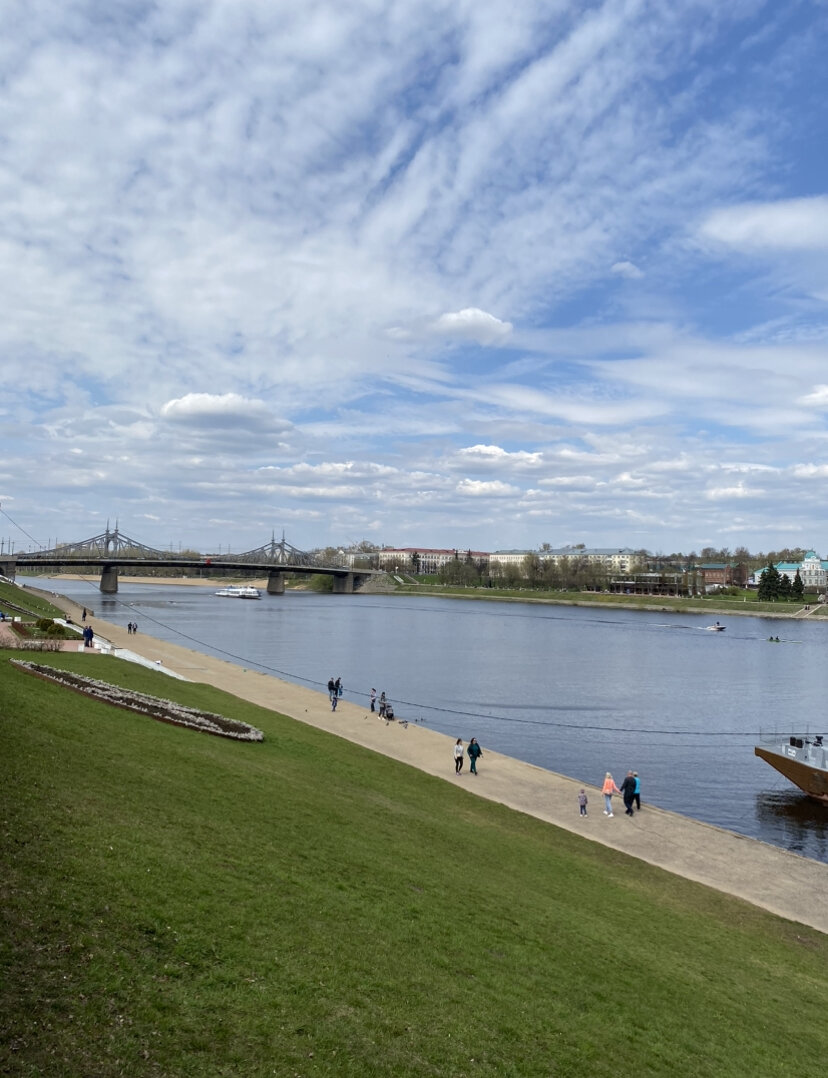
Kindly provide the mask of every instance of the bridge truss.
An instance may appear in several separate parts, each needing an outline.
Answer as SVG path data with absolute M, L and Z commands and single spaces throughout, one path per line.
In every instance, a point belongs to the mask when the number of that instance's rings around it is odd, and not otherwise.
M 107 558 L 126 559 L 157 560 L 168 564 L 177 560 L 192 562 L 193 554 L 179 554 L 150 547 L 126 535 L 120 531 L 116 522 L 115 528 L 110 530 L 109 523 L 103 533 L 81 541 L 59 544 L 50 550 L 38 550 L 25 554 L 25 561 L 30 565 L 39 559 L 52 564 L 58 559 L 71 559 L 76 562 L 85 557 L 89 558 L 91 562 L 104 562 Z M 285 540 L 284 532 L 280 541 L 276 541 L 274 532 L 269 543 L 240 554 L 200 555 L 209 566 L 219 567 L 224 563 L 232 563 L 235 567 L 241 563 L 257 566 L 319 568 L 341 568 L 323 560 L 315 553 L 302 551 Z

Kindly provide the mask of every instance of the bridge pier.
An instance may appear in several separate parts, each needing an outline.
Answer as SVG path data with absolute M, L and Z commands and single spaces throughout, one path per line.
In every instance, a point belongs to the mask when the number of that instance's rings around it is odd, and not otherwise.
M 354 590 L 354 573 L 348 573 L 341 575 L 335 575 L 333 578 L 333 594 L 352 594 Z
M 268 576 L 267 584 L 266 588 L 267 594 L 276 595 L 283 595 L 285 590 L 284 573 L 280 571 L 271 571 Z
M 0 574 L 10 580 L 14 580 L 16 575 L 16 559 L 6 560 L 8 559 L 0 559 Z
M 102 569 L 99 590 L 105 594 L 115 594 L 118 590 L 118 568 L 114 565 L 104 565 Z

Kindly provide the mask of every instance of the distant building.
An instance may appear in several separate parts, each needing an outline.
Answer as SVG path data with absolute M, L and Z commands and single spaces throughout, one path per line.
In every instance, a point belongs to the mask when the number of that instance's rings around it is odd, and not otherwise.
M 811 589 L 824 590 L 828 581 L 828 560 L 820 559 L 814 551 L 807 551 L 801 563 L 789 562 L 779 562 L 774 566 L 781 576 L 786 574 L 792 582 L 798 570 L 804 587 Z M 756 570 L 753 575 L 754 581 L 758 584 L 767 565 Z
M 748 567 L 742 563 L 728 562 L 710 562 L 695 566 L 696 571 L 700 576 L 704 590 L 709 591 L 717 588 L 734 586 L 741 587 L 747 586 L 749 575 Z
M 395 569 L 415 572 L 430 575 L 435 574 L 446 564 L 455 560 L 479 562 L 488 562 L 490 555 L 486 552 L 457 549 L 414 548 L 384 548 L 376 554 L 378 567 L 387 571 Z
M 527 556 L 534 553 L 538 556 L 536 551 L 516 549 L 509 550 L 501 550 L 493 552 L 489 555 L 489 564 L 502 566 L 515 565 L 522 567 Z
M 542 560 L 548 560 L 558 564 L 565 562 L 581 560 L 594 565 L 599 565 L 615 573 L 629 573 L 639 559 L 638 553 L 630 548 L 589 548 L 578 546 L 568 546 L 561 548 L 538 552 L 538 557 Z
M 684 572 L 668 571 L 666 572 L 644 572 L 615 577 L 610 580 L 608 590 L 613 593 L 632 595 L 655 595 L 678 597 L 694 595 L 696 583 L 693 572 Z

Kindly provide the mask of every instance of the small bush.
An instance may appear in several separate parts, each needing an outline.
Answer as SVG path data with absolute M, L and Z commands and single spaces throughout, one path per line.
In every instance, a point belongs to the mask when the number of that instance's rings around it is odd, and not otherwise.
M 46 632 L 56 627 L 53 619 L 44 617 L 37 620 L 36 625 L 37 629 L 42 632 Z

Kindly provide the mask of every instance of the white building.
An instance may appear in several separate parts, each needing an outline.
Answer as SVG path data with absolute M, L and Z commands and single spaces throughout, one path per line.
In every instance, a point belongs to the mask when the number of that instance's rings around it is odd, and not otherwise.
M 455 560 L 481 562 L 488 562 L 490 555 L 486 552 L 456 549 L 415 548 L 385 548 L 377 553 L 377 561 L 380 568 L 389 571 L 396 569 L 416 572 L 420 574 L 435 574 L 446 564 Z
M 531 554 L 535 554 L 538 552 L 527 550 L 516 550 L 504 550 L 492 552 L 489 556 L 489 564 L 502 566 L 515 565 L 522 567 L 527 556 Z
M 781 576 L 786 574 L 792 582 L 798 570 L 804 588 L 824 590 L 828 582 L 828 561 L 820 559 L 813 550 L 807 552 L 801 563 L 787 562 L 779 562 L 774 566 Z M 754 574 L 754 581 L 758 584 L 767 567 L 767 565 L 756 570 Z
M 580 560 L 599 565 L 613 572 L 630 572 L 638 560 L 636 552 L 629 548 L 592 548 L 568 546 L 538 553 L 538 557 L 542 560 L 549 560 L 557 564 Z

